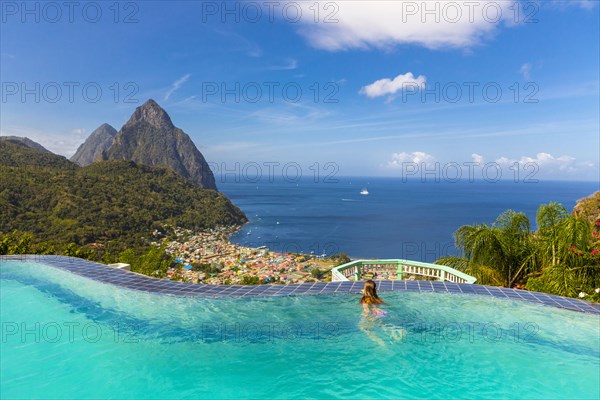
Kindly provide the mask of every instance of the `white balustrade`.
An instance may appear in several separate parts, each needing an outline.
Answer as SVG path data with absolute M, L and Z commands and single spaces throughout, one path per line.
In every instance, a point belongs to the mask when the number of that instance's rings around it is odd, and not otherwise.
M 390 276 L 403 278 L 405 275 L 418 276 L 433 278 L 439 281 L 447 281 L 455 283 L 474 283 L 477 279 L 455 269 L 446 266 L 407 260 L 357 260 L 337 267 L 332 269 L 332 281 L 348 281 L 351 276 L 360 280 L 365 273 L 372 273 L 385 272 L 388 277 Z

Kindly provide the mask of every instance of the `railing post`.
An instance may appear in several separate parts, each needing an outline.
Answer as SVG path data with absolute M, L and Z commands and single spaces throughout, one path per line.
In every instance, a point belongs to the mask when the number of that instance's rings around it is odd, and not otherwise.
M 445 282 L 446 272 L 443 270 L 441 270 L 440 280 L 441 282 Z
M 402 280 L 403 278 L 403 266 L 401 262 L 400 262 L 398 263 L 397 264 L 397 280 Z
M 356 274 L 357 276 L 357 280 L 361 280 L 361 274 L 362 270 L 361 269 L 362 264 L 360 263 L 356 265 L 357 270 Z

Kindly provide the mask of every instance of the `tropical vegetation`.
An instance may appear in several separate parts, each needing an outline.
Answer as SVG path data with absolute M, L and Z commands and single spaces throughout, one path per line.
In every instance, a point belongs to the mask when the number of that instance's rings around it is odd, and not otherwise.
M 597 211 L 600 204 L 600 191 L 584 201 L 585 207 L 578 206 L 572 214 L 563 205 L 552 203 L 540 206 L 536 216 L 537 231 L 532 231 L 530 219 L 523 213 L 508 210 L 503 213 L 491 224 L 466 225 L 459 228 L 454 235 L 456 248 L 460 250 L 462 256 L 451 256 L 438 259 L 436 263 L 446 265 L 464 272 L 477 278 L 477 283 L 509 287 L 515 287 L 565 296 L 586 298 L 590 300 L 600 300 L 600 261 L 600 215 Z
M 16 142 L 0 141 L 0 254 L 64 254 L 108 263 L 117 261 L 131 263 L 134 270 L 152 275 L 160 275 L 167 260 L 161 250 L 152 245 L 153 234 L 166 234 L 168 225 L 195 230 L 223 226 L 240 225 L 246 221 L 245 215 L 222 194 L 214 190 L 203 189 L 168 169 L 140 165 L 130 161 L 103 161 L 82 168 L 56 154 L 39 152 Z

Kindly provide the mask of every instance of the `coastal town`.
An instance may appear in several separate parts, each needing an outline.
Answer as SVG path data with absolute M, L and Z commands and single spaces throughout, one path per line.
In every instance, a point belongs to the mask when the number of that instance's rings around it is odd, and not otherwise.
M 237 232 L 237 227 L 221 227 L 198 232 L 178 228 L 174 228 L 174 237 L 164 241 L 166 252 L 174 257 L 177 266 L 168 270 L 167 277 L 171 279 L 187 282 L 219 285 L 224 284 L 279 284 L 300 283 L 331 280 L 329 270 L 333 267 L 348 260 L 342 255 L 329 258 L 313 255 L 290 253 L 283 253 L 272 251 L 265 246 L 254 248 L 231 243 L 229 239 L 233 233 Z

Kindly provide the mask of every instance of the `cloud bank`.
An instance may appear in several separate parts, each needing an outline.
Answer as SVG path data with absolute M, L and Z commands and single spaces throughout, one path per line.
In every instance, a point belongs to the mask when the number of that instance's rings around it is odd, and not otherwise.
M 452 181 L 457 175 L 465 179 L 474 178 L 487 178 L 491 175 L 494 179 L 505 179 L 523 182 L 535 182 L 539 179 L 571 179 L 576 176 L 588 176 L 593 177 L 598 172 L 598 167 L 594 162 L 578 160 L 574 157 L 566 155 L 556 157 L 549 153 L 541 152 L 534 156 L 523 156 L 516 158 L 501 156 L 492 161 L 488 161 L 481 154 L 473 153 L 470 160 L 438 160 L 434 155 L 421 151 L 393 153 L 385 166 L 389 170 L 395 170 L 413 177 L 435 177 L 444 179 L 445 175 L 452 174 Z
M 396 45 L 407 44 L 417 45 L 432 49 L 449 48 L 467 48 L 480 44 L 484 39 L 493 37 L 501 24 L 512 25 L 520 23 L 519 19 L 523 15 L 514 10 L 514 0 L 500 0 L 458 1 L 444 0 L 428 1 L 398 0 L 390 1 L 340 0 L 336 2 L 322 1 L 294 2 L 303 8 L 299 31 L 314 47 L 330 51 L 338 51 L 351 49 L 388 48 Z
M 408 73 L 399 75 L 392 79 L 386 78 L 378 80 L 362 88 L 359 93 L 365 95 L 370 98 L 374 98 L 388 95 L 392 96 L 398 92 L 408 89 L 414 90 L 417 89 L 424 89 L 426 84 L 426 77 L 420 74 L 416 79 L 413 74 L 414 73 L 408 72 Z

